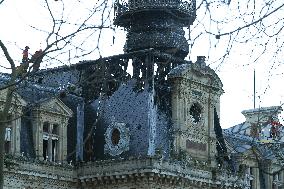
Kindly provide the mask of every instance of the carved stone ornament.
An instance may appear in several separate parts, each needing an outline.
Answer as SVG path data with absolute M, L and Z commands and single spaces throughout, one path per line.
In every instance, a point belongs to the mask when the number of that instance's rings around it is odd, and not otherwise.
M 104 146 L 104 153 L 112 156 L 116 156 L 119 155 L 124 152 L 129 150 L 129 140 L 130 142 L 129 128 L 127 128 L 125 123 L 120 123 L 113 121 L 108 127 L 105 134 L 105 140 L 106 142 Z

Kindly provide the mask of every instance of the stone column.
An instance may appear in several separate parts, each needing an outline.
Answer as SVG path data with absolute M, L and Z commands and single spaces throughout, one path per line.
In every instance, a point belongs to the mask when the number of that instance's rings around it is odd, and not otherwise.
M 205 103 L 204 102 L 204 111 L 203 109 L 204 117 L 204 122 L 205 132 L 208 137 L 204 137 L 207 139 L 205 139 L 208 147 L 207 150 L 208 150 L 207 155 L 208 160 L 210 160 L 211 161 L 211 165 L 213 165 L 215 164 L 214 161 L 212 162 L 211 158 L 213 157 L 213 160 L 214 158 L 214 157 L 215 154 L 210 153 L 212 152 L 211 149 L 214 146 L 211 146 L 215 143 L 211 144 L 211 137 L 215 136 L 215 133 L 212 132 L 214 127 L 214 110 L 212 107 L 211 109 L 212 99 L 211 100 L 212 97 L 210 93 L 207 95 L 206 93 L 206 98 L 205 102 L 206 102 L 207 99 L 207 103 Z M 206 127 L 207 124 L 207 129 Z
M 16 121 L 12 121 L 10 125 L 9 123 L 11 129 L 10 136 L 11 134 L 10 149 L 10 153 L 13 155 L 15 155 L 16 137 L 17 139 L 16 132 L 17 128 L 16 127 Z M 10 118 L 13 119 L 14 119 L 14 117 L 14 116 Z M 7 131 L 7 127 L 5 131 L 6 133 Z M 6 134 L 5 132 L 5 136 L 6 138 Z
M 255 181 L 255 188 L 260 188 L 259 175 L 259 169 L 257 168 L 255 168 L 255 175 L 254 173 Z
M 65 161 L 66 161 L 67 155 L 67 127 L 68 123 L 66 122 L 69 120 L 65 119 L 64 123 L 62 125 L 62 146 L 61 144 L 62 159 L 60 160 Z
M 64 155 L 63 148 L 64 150 L 63 143 L 64 138 L 63 133 L 63 127 L 64 125 L 62 121 L 61 123 L 58 127 L 58 133 L 59 137 L 58 142 L 58 161 L 62 161 L 61 162 L 64 160 L 63 153 Z
M 267 189 L 272 189 L 273 177 L 272 175 L 266 174 L 265 175 L 265 176 L 267 179 L 266 185 Z M 267 171 L 272 172 L 273 171 L 271 165 L 271 163 L 267 169 Z
M 39 119 L 41 118 L 38 116 L 40 116 L 38 112 L 36 112 L 34 118 L 32 122 L 33 132 L 33 139 L 35 151 L 36 157 L 37 159 L 41 160 L 45 159 L 43 157 L 43 146 L 42 142 L 43 138 L 42 133 L 43 125 L 43 121 Z
M 59 131 L 58 135 L 59 133 L 58 150 L 58 161 L 66 161 L 67 153 L 67 119 L 63 118 L 65 119 L 62 119 L 61 124 L 59 126 Z
M 51 161 L 52 161 L 52 149 L 53 151 L 52 146 L 52 139 L 50 135 L 49 134 L 48 143 L 48 160 Z

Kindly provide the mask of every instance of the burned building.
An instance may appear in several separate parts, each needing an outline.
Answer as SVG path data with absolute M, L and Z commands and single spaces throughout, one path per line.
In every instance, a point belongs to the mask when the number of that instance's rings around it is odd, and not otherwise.
M 15 126 L 7 128 L 7 152 L 5 185 L 9 188 L 103 188 L 192 188 L 243 188 L 244 184 L 241 176 L 237 174 L 227 150 L 219 122 L 220 110 L 220 97 L 223 92 L 221 79 L 206 63 L 205 57 L 198 57 L 196 62 L 184 60 L 189 52 L 189 46 L 183 28 L 192 25 L 196 16 L 196 8 L 195 1 L 167 0 L 130 0 L 126 2 L 116 2 L 115 6 L 116 16 L 113 24 L 127 29 L 127 38 L 124 48 L 124 54 L 88 61 L 83 61 L 73 65 L 38 71 L 17 87 L 15 105 L 19 110 L 12 122 Z M 3 75 L 3 84 L 8 79 Z

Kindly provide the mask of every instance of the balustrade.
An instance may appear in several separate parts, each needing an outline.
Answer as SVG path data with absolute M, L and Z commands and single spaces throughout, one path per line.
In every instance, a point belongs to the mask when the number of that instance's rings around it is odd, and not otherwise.
M 188 14 L 195 15 L 195 10 L 196 6 L 195 4 L 195 0 L 186 1 L 170 0 L 129 0 L 127 4 L 127 0 L 121 0 L 116 2 L 116 7 L 115 12 L 116 10 L 116 16 L 119 16 L 129 11 L 130 12 L 135 11 L 141 9 L 153 9 L 162 8 L 177 9 Z

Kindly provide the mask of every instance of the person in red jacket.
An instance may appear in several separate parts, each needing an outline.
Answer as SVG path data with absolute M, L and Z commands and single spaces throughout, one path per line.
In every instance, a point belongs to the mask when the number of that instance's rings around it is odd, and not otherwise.
M 28 49 L 29 51 L 29 46 L 26 46 L 24 50 L 23 51 L 22 55 L 21 70 L 22 74 L 27 72 L 29 65 L 29 57 L 28 59 L 29 54 Z

